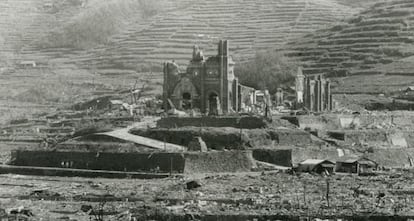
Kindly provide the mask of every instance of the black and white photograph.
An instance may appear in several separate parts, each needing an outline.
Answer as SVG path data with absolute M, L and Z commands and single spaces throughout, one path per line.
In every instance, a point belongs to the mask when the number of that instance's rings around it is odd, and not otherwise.
M 0 221 L 414 221 L 414 0 L 0 0 Z

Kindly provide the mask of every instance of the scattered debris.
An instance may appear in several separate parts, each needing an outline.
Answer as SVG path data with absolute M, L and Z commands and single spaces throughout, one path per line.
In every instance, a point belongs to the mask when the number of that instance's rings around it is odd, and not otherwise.
M 9 210 L 9 214 L 14 215 L 22 215 L 26 217 L 33 217 L 34 215 L 30 209 L 23 207 L 25 206 L 21 206 L 17 208 L 13 208 Z
M 189 190 L 195 189 L 201 187 L 201 184 L 197 181 L 193 181 L 195 180 L 191 181 L 190 181 L 186 183 L 186 188 Z
M 189 142 L 188 147 L 188 151 L 196 151 L 207 152 L 208 150 L 206 143 L 203 140 L 200 136 L 196 136 L 198 137 L 195 137 Z

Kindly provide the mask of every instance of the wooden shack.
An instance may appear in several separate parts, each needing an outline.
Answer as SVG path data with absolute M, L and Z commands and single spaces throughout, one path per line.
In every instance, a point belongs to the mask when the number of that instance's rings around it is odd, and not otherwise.
M 377 169 L 378 165 L 376 162 L 365 157 L 361 157 L 351 156 L 352 157 L 347 156 L 341 158 L 337 160 L 336 165 L 336 172 L 364 174 L 372 173 Z
M 335 164 L 335 163 L 329 160 L 317 159 L 308 159 L 298 164 L 298 172 L 303 172 L 326 173 L 331 174 L 334 172 Z

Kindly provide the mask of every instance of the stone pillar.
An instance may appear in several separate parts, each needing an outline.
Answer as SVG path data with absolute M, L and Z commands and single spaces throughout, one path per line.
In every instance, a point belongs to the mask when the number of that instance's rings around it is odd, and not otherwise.
M 322 79 L 321 82 L 321 108 L 320 106 L 321 110 L 321 111 L 325 111 L 327 109 L 326 100 L 325 92 L 326 80 Z
M 332 102 L 331 97 L 332 99 L 331 95 L 330 82 L 328 79 L 325 83 L 325 100 L 326 110 L 331 111 L 332 109 Z
M 315 83 L 314 91 L 315 97 L 314 110 L 315 112 L 319 112 L 320 110 L 320 105 L 321 99 L 320 101 L 321 90 L 320 92 L 321 85 L 321 81 L 317 79 L 316 78 Z
M 221 107 L 220 107 L 223 111 L 227 113 L 225 106 L 224 108 L 225 102 L 222 101 L 225 101 L 224 91 L 225 84 L 224 80 L 225 76 L 224 77 L 225 69 L 224 71 L 225 62 L 225 58 L 223 55 L 223 41 L 221 40 L 220 39 L 218 48 L 219 66 L 219 75 L 220 81 L 219 92 L 218 97 L 221 102 L 220 103 Z
M 218 45 L 218 55 L 220 56 L 224 53 L 222 51 L 224 50 L 222 48 L 223 44 L 222 40 L 219 40 Z
M 227 56 L 229 55 L 228 40 L 224 40 L 223 42 L 222 51 L 223 56 Z
M 168 109 L 168 77 L 168 63 L 166 62 L 164 62 L 163 67 L 163 103 L 164 111 L 167 111 Z
M 305 78 L 305 82 L 304 99 L 305 107 L 309 110 L 311 110 L 311 90 L 310 81 L 309 77 L 307 77 Z
M 206 69 L 206 65 L 207 64 L 203 63 L 203 66 L 199 73 L 200 77 L 200 109 L 201 113 L 206 113 L 207 111 L 206 102 L 208 99 L 205 90 L 205 83 Z
M 295 78 L 295 82 L 296 98 L 296 103 L 300 106 L 302 106 L 304 102 L 305 84 L 305 76 L 304 76 L 301 68 L 298 68 L 298 72 Z
M 332 97 L 332 94 L 328 95 L 330 96 L 329 103 L 329 109 L 332 110 L 335 108 L 334 105 Z
M 220 93 L 219 97 L 221 102 L 221 108 L 223 112 L 224 113 L 228 113 L 230 108 L 229 96 L 228 93 L 230 89 L 229 87 L 228 76 L 228 46 L 228 41 L 226 40 L 224 41 L 220 40 L 219 43 L 219 54 L 220 78 Z
M 238 101 L 237 104 L 238 106 L 237 107 L 238 111 L 241 111 L 242 109 L 241 104 L 242 106 L 242 89 L 240 84 L 237 85 L 238 90 L 237 101 Z
M 233 82 L 233 87 L 232 100 L 232 104 L 234 111 L 239 112 L 239 106 L 238 102 L 239 98 L 238 100 L 239 94 L 239 89 L 238 84 L 239 86 L 238 78 L 235 78 Z
M 315 80 L 310 80 L 309 83 L 309 109 L 310 111 L 314 111 L 315 109 Z

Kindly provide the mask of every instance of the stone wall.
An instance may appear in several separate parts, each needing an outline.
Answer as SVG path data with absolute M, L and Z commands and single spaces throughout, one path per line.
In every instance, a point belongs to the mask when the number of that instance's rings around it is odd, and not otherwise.
M 367 143 L 372 141 L 381 142 L 388 142 L 388 138 L 387 134 L 388 134 L 386 130 L 381 130 L 375 129 L 377 130 L 344 130 L 328 131 L 328 135 L 335 139 L 342 140 L 348 143 Z
M 249 146 L 249 140 L 245 133 L 240 134 L 240 130 L 235 128 L 217 128 L 211 127 L 207 128 L 187 127 L 180 128 L 173 128 L 169 129 L 165 128 L 147 129 L 134 129 L 130 131 L 133 135 L 134 134 L 150 138 L 175 144 L 184 146 L 188 146 L 188 145 L 194 137 L 199 136 L 206 142 L 208 148 L 217 150 L 228 149 L 244 149 L 245 146 Z
M 277 144 L 280 145 L 289 145 L 293 146 L 300 145 L 311 145 L 312 143 L 311 135 L 308 133 L 301 130 L 281 129 L 277 129 L 279 130 L 270 130 L 269 133 L 272 134 L 276 134 L 273 136 L 277 137 Z
M 13 152 L 13 159 L 11 164 L 17 166 L 47 167 L 80 169 L 101 170 L 133 172 L 170 173 L 170 171 L 174 173 L 198 173 L 221 172 L 245 172 L 249 171 L 256 166 L 251 151 L 222 151 L 200 152 L 172 153 L 157 152 L 155 153 L 110 153 L 88 152 L 71 152 L 67 151 L 63 152 L 53 151 L 34 151 L 18 150 Z
M 225 117 L 168 117 L 160 119 L 157 123 L 157 127 L 162 128 L 173 128 L 190 126 L 201 127 L 229 127 L 250 129 L 261 128 L 265 128 L 267 124 L 264 118 L 249 116 L 240 117 L 238 116 L 229 116 Z
M 372 152 L 365 155 L 368 158 L 376 162 L 377 162 L 380 167 L 397 168 L 413 167 L 414 165 L 414 149 L 408 148 L 393 148 L 391 149 L 376 149 Z
M 256 167 L 255 161 L 252 156 L 252 151 L 214 151 L 212 152 L 207 152 L 203 153 L 197 152 L 189 152 L 185 154 L 185 166 L 184 173 L 207 173 L 230 172 L 247 172 Z
M 298 126 L 303 129 L 305 128 L 320 129 L 330 130 L 341 129 L 363 128 L 382 127 L 386 127 L 393 126 L 398 128 L 407 129 L 414 129 L 414 112 L 400 111 L 396 111 L 392 112 L 373 112 L 369 114 L 351 115 L 353 114 L 326 114 L 318 116 L 311 115 L 301 116 L 296 116 L 296 119 L 291 116 L 288 120 L 291 122 L 297 122 Z
M 208 127 L 203 128 L 191 127 L 183 127 L 181 128 L 173 128 L 169 129 L 165 128 L 145 129 L 134 129 L 130 131 L 133 134 L 151 138 L 179 145 L 187 146 L 192 139 L 197 136 L 201 136 L 206 143 L 208 148 L 217 150 L 228 149 L 243 149 L 251 147 L 255 147 L 279 145 L 289 145 L 293 146 L 298 145 L 304 146 L 313 144 L 309 133 L 296 129 L 240 129 L 229 127 L 222 128 Z
M 259 161 L 265 162 L 281 166 L 291 167 L 292 165 L 292 150 L 290 149 L 253 149 L 253 158 Z
M 183 172 L 185 163 L 184 156 L 180 153 L 111 153 L 89 152 L 77 152 L 37 151 L 14 151 L 12 155 L 13 160 L 11 164 L 19 166 L 27 166 L 68 168 L 79 169 L 106 170 L 136 172 L 146 171 L 163 172 Z

